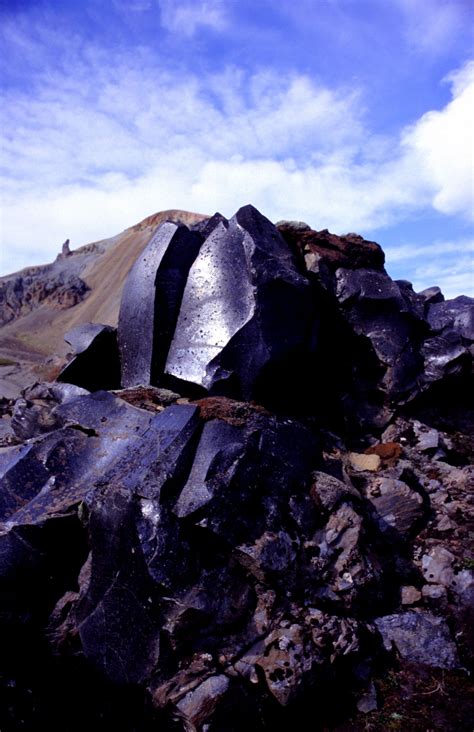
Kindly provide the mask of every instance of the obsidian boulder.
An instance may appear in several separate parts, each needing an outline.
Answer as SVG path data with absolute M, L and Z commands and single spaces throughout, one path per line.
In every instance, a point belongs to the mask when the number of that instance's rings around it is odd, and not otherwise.
M 187 227 L 166 222 L 159 227 L 142 253 L 133 266 L 125 282 L 119 315 L 118 338 L 121 362 L 121 376 L 122 386 L 127 387 L 143 384 L 156 384 L 162 372 L 180 309 L 181 301 L 189 270 L 198 253 L 204 237 L 198 232 L 190 232 Z
M 120 366 L 118 350 L 116 329 L 109 326 L 96 323 L 88 323 L 75 327 L 65 335 L 65 340 L 73 347 L 74 357 L 62 370 L 57 379 L 57 381 L 76 385 L 89 391 L 98 391 L 102 389 L 112 389 L 120 387 Z
M 165 373 L 183 381 L 198 385 L 212 393 L 247 399 L 253 399 L 258 391 L 258 380 L 264 375 L 272 380 L 272 367 L 290 361 L 308 348 L 314 319 L 310 285 L 299 269 L 293 252 L 274 226 L 250 205 L 239 210 L 227 224 L 221 221 L 207 238 L 190 270 L 174 335 L 166 361 Z

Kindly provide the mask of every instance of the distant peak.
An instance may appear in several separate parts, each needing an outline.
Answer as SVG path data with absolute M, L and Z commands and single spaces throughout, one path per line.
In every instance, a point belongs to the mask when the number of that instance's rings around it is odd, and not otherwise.
M 171 209 L 158 212 L 147 217 L 129 229 L 133 231 L 140 231 L 149 228 L 155 227 L 166 221 L 170 221 L 187 225 L 192 225 L 210 217 L 208 214 L 202 214 L 176 209 Z

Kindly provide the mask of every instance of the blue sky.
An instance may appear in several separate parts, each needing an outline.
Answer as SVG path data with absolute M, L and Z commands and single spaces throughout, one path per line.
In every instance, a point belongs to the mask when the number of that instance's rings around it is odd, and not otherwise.
M 66 237 L 74 247 L 115 234 L 159 209 L 176 208 L 229 215 L 250 201 L 271 219 L 294 218 L 340 233 L 355 231 L 382 244 L 387 254 L 387 268 L 393 277 L 410 279 L 417 289 L 438 283 L 448 296 L 474 294 L 473 253 L 474 5 L 468 0 L 53 0 L 0 0 L 2 108 L 0 112 L 1 240 L 1 273 L 53 259 Z

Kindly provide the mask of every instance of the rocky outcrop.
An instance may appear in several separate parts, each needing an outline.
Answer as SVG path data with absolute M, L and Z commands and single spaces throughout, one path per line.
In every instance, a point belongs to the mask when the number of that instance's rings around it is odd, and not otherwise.
M 180 310 L 164 367 L 164 374 L 195 385 L 214 393 L 247 399 L 257 397 L 260 380 L 273 377 L 269 371 L 307 350 L 314 318 L 309 283 L 299 272 L 291 251 L 273 225 L 250 205 L 238 211 L 228 223 L 219 221 L 203 243 L 187 279 Z
M 48 271 L 43 271 L 47 268 L 27 270 L 14 278 L 3 278 L 0 282 L 0 325 L 4 325 L 32 311 L 42 305 L 47 305 L 54 308 L 65 309 L 75 306 L 85 298 L 89 289 L 85 282 L 74 273 L 69 273 L 55 269 L 55 265 L 50 265 Z
M 220 214 L 192 229 L 166 222 L 154 235 L 130 274 L 124 291 L 118 331 L 95 323 L 67 335 L 76 354 L 58 382 L 31 386 L 13 406 L 12 432 L 0 452 L 0 582 L 3 621 L 0 689 L 8 699 L 0 726 L 14 729 L 21 717 L 28 729 L 40 720 L 50 729 L 79 729 L 92 721 L 107 728 L 199 731 L 289 729 L 297 714 L 308 720 L 307 729 L 335 728 L 338 717 L 362 712 L 377 716 L 378 689 L 390 665 L 408 663 L 461 675 L 470 662 L 469 634 L 473 588 L 469 491 L 472 475 L 466 426 L 465 381 L 469 372 L 469 299 L 447 304 L 435 294 L 417 295 L 407 283 L 391 281 L 375 248 L 356 238 L 357 265 L 330 254 L 326 264 L 321 235 L 318 267 L 305 268 L 303 253 L 254 208 L 246 206 L 227 222 Z M 436 400 L 437 418 L 426 420 L 427 401 L 438 397 L 427 374 L 426 343 L 451 330 L 459 335 L 464 349 L 461 367 L 437 372 L 437 385 L 449 384 L 451 413 Z M 309 229 L 291 224 L 294 235 Z
M 384 272 L 385 257 L 382 249 L 377 243 L 366 240 L 357 234 L 351 233 L 344 236 L 338 236 L 330 233 L 327 229 L 320 231 L 315 231 L 302 222 L 281 221 L 276 224 L 279 231 L 288 243 L 303 256 L 307 267 L 309 271 L 318 270 L 321 261 L 334 270 L 341 267 L 352 269 L 368 268 Z

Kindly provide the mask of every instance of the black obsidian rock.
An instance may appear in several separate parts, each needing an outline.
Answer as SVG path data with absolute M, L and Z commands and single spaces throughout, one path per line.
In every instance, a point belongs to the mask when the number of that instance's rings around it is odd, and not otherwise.
M 198 385 L 213 393 L 247 399 L 254 398 L 258 389 L 258 381 L 264 374 L 271 380 L 271 368 L 288 360 L 307 349 L 314 316 L 309 282 L 298 270 L 293 252 L 275 227 L 251 205 L 240 209 L 228 223 L 220 222 L 206 239 L 189 273 L 178 319 L 166 362 L 165 373 L 183 381 Z
M 90 391 L 97 391 L 103 389 L 114 389 L 120 387 L 120 367 L 117 343 L 117 336 L 116 329 L 109 326 L 96 323 L 88 323 L 76 326 L 65 335 L 65 339 L 73 348 L 75 356 L 63 369 L 58 377 L 58 381 L 76 385 Z
M 170 223 L 161 225 L 132 269 L 125 286 L 117 338 L 114 329 L 94 323 L 79 328 L 66 336 L 77 354 L 56 383 L 30 386 L 15 404 L 11 422 L 17 444 L 0 447 L 0 691 L 11 701 L 0 707 L 1 729 L 83 729 L 85 725 L 127 730 L 202 730 L 290 728 L 299 709 L 319 714 L 326 692 L 331 706 L 368 683 L 383 646 L 395 642 L 402 657 L 430 664 L 429 652 L 442 642 L 442 667 L 455 668 L 459 663 L 448 625 L 422 610 L 424 601 L 451 600 L 448 591 L 420 575 L 419 546 L 430 544 L 436 511 L 444 510 L 434 537 L 452 531 L 468 470 L 443 461 L 456 457 L 458 435 L 436 434 L 428 456 L 414 436 L 425 431 L 420 421 L 407 421 L 419 398 L 431 400 L 435 387 L 453 382 L 464 400 L 473 339 L 472 299 L 443 300 L 439 291 L 416 294 L 408 281 L 392 281 L 383 268 L 383 254 L 377 245 L 350 234 L 343 239 L 294 224 L 280 232 L 253 207 L 243 207 L 228 222 L 220 213 L 190 229 Z M 470 586 L 465 565 L 458 563 L 448 590 L 462 598 Z M 128 388 L 113 394 L 99 387 L 121 382 Z M 418 631 L 427 653 L 414 653 Z M 404 608 L 409 597 L 421 606 L 414 611 Z M 81 709 L 72 722 L 70 700 Z M 189 402 L 193 389 L 203 398 Z
M 472 346 L 474 342 L 474 299 L 466 296 L 460 296 L 452 300 L 432 302 L 428 307 L 427 320 L 431 332 L 424 342 L 421 350 L 424 361 L 423 384 L 427 387 L 441 383 L 448 378 L 452 383 L 453 377 L 469 376 L 472 362 Z
M 197 255 L 204 237 L 198 232 L 190 232 L 187 227 L 165 222 L 158 229 L 132 268 L 125 283 L 119 315 L 118 335 L 121 363 L 121 376 L 122 386 L 127 387 L 143 384 L 155 384 L 162 372 L 170 342 L 174 331 L 189 270 Z

